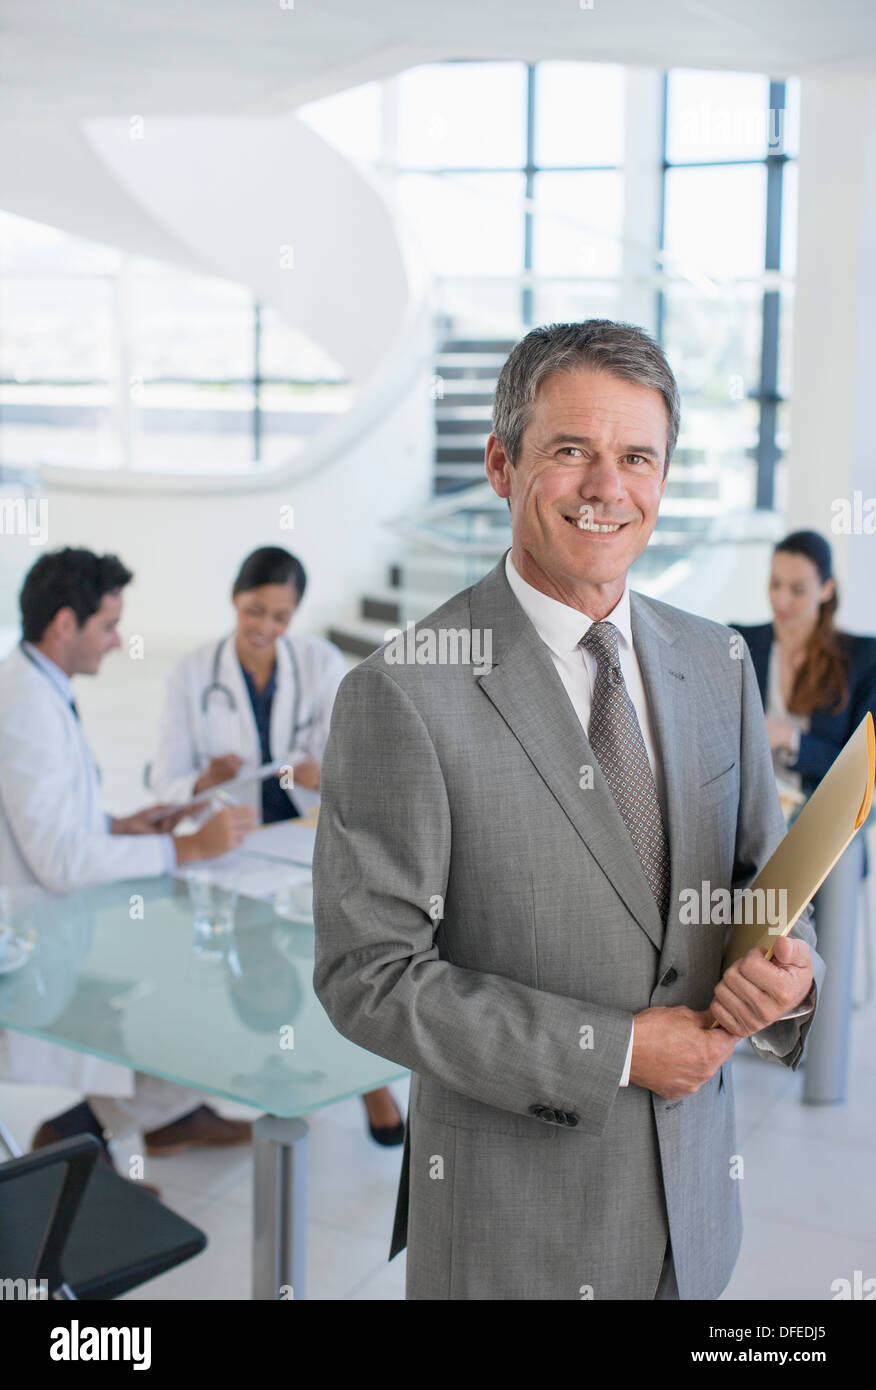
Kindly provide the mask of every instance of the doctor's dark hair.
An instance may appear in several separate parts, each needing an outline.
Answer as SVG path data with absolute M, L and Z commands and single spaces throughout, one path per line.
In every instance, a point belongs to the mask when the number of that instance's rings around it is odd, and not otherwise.
M 303 565 L 296 557 L 281 547 L 262 547 L 252 552 L 242 563 L 232 589 L 232 596 L 267 585 L 291 585 L 297 592 L 299 601 L 303 596 L 306 585 L 306 575 Z
M 26 575 L 19 597 L 23 640 L 33 642 L 39 642 L 59 610 L 68 606 L 73 610 L 79 629 L 100 608 L 104 595 L 118 592 L 132 580 L 133 574 L 114 554 L 99 556 L 86 549 L 69 547 L 42 555 Z
M 517 465 L 523 435 L 530 421 L 538 388 L 548 376 L 586 368 L 605 372 L 629 382 L 656 390 L 662 394 L 667 410 L 667 440 L 663 471 L 665 476 L 677 441 L 680 423 L 680 397 L 675 377 L 659 344 L 640 327 L 606 319 L 591 319 L 579 322 L 550 324 L 532 329 L 512 350 L 501 371 L 495 392 L 492 415 L 493 430 L 513 467 Z

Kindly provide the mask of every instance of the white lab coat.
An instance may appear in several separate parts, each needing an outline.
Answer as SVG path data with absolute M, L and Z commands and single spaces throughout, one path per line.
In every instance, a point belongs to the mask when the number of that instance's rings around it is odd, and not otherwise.
M 16 646 L 0 664 L 0 883 L 13 887 L 36 886 L 61 895 L 93 884 L 163 874 L 165 866 L 161 835 L 115 836 L 107 831 L 97 768 L 79 722 L 53 682 Z M 132 1096 L 134 1079 L 128 1068 L 12 1031 L 6 1039 L 6 1076 L 11 1080 L 70 1087 L 84 1093 Z M 66 912 L 61 900 L 58 913 Z
M 211 685 L 217 642 L 212 640 L 180 660 L 169 676 L 160 723 L 158 747 L 150 768 L 149 787 L 160 801 L 184 803 L 195 798 L 194 783 L 213 759 L 233 752 L 243 759 L 241 771 L 257 769 L 262 763 L 260 742 L 250 699 L 235 648 L 233 634 L 221 640 L 217 682 L 232 696 L 214 688 L 207 699 L 205 712 L 203 696 Z M 310 634 L 287 633 L 275 645 L 277 677 L 269 731 L 271 759 L 291 764 L 309 757 L 321 762 L 327 740 L 332 706 L 340 683 L 348 669 L 343 653 L 326 639 Z M 254 782 L 235 798 L 242 804 L 251 804 L 261 818 L 261 785 Z M 293 735 L 296 684 L 287 641 L 292 645 L 301 680 L 297 732 Z

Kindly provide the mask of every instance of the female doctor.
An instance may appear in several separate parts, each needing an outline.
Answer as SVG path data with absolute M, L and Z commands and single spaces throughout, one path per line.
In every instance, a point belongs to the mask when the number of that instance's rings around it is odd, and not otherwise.
M 286 632 L 305 590 L 306 574 L 299 560 L 281 547 L 255 549 L 244 561 L 231 590 L 237 625 L 227 637 L 209 642 L 181 660 L 170 674 L 160 725 L 159 745 L 149 773 L 149 789 L 165 801 L 184 804 L 211 787 L 273 760 L 294 768 L 292 789 L 285 790 L 277 775 L 252 784 L 250 801 L 263 824 L 292 818 L 300 813 L 294 802 L 294 786 L 317 789 L 335 694 L 348 667 L 340 650 L 322 637 Z M 405 1125 L 387 1087 L 364 1095 L 371 1135 L 381 1145 L 403 1143 Z

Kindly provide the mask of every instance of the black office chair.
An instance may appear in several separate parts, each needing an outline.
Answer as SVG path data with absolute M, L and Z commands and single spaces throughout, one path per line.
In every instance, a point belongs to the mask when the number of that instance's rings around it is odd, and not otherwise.
M 101 1145 L 95 1136 L 82 1134 L 0 1164 L 0 1279 L 46 1281 L 49 1299 L 111 1300 L 202 1252 L 208 1242 L 204 1233 L 99 1159 Z

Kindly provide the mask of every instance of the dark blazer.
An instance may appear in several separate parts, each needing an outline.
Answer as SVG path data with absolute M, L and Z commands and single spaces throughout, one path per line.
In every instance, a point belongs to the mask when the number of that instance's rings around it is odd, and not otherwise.
M 838 633 L 839 642 L 848 662 L 849 701 L 838 714 L 822 708 L 812 713 L 809 733 L 801 734 L 799 754 L 795 763 L 789 765 L 791 770 L 800 773 L 803 792 L 808 796 L 822 779 L 869 709 L 876 719 L 876 638 Z M 732 627 L 743 636 L 749 648 L 762 699 L 766 706 L 768 665 L 774 636 L 772 623 L 750 626 L 731 623 Z

